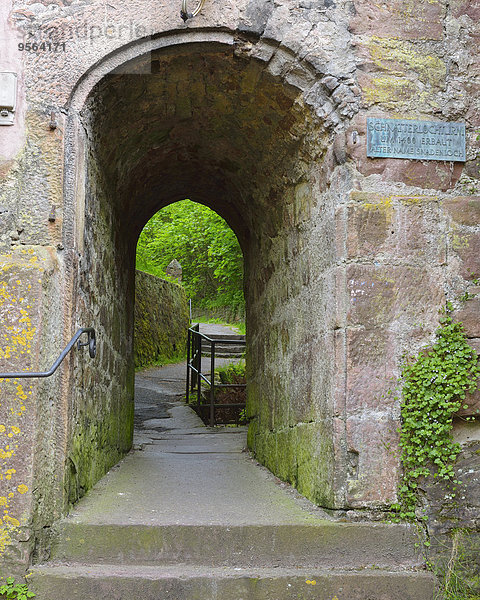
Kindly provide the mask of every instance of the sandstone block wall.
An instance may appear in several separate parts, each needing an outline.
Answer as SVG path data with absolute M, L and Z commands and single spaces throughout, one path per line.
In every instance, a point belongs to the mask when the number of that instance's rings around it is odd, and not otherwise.
M 183 288 L 177 284 L 166 281 L 137 270 L 135 276 L 134 357 L 135 367 L 141 367 L 175 358 L 182 360 L 186 355 L 186 348 L 187 330 L 189 326 L 189 317 L 187 300 Z
M 0 573 L 24 571 L 28 564 L 35 545 L 35 530 L 52 523 L 62 514 L 63 463 L 66 450 L 66 412 L 57 402 L 58 396 L 52 395 L 49 385 L 39 379 L 2 379 L 1 383 L 0 416 Z M 56 293 L 60 275 L 60 265 L 50 248 L 16 247 L 7 255 L 3 255 L 0 270 L 0 293 L 1 347 L 0 354 L 2 369 L 8 372 L 48 370 L 56 359 L 61 349 L 63 335 L 62 308 Z M 52 380 L 60 396 L 66 381 L 65 373 L 56 372 Z M 71 355 L 65 364 L 66 374 L 81 357 Z
M 1 70 L 18 72 L 18 105 L 14 126 L 0 128 L 0 265 L 10 265 L 2 314 L 17 315 L 14 328 L 24 316 L 8 298 L 26 298 L 16 281 L 29 281 L 32 364 L 55 354 L 78 326 L 96 326 L 100 352 L 95 362 L 76 355 L 57 379 L 33 385 L 26 393 L 32 417 L 22 431 L 15 390 L 1 381 L 2 502 L 8 502 L 8 518 L 0 534 L 0 554 L 28 562 L 34 547 L 48 549 L 48 527 L 130 447 L 133 399 L 134 254 L 137 235 L 152 213 L 171 202 L 188 197 L 215 208 L 235 230 L 244 251 L 248 326 L 250 445 L 260 460 L 315 501 L 334 510 L 381 510 L 395 499 L 399 470 L 398 445 L 399 405 L 386 395 L 405 352 L 414 353 L 432 340 L 439 310 L 449 299 L 466 325 L 473 345 L 478 344 L 479 210 L 479 0 L 355 0 L 207 1 L 199 17 L 182 23 L 176 2 L 79 0 L 8 0 L 1 4 L 2 38 Z M 468 159 L 463 163 L 366 158 L 366 120 L 368 116 L 466 122 Z M 464 447 L 468 470 L 477 473 L 478 419 L 467 427 L 459 417 L 455 432 Z M 2 353 L 9 366 L 31 363 L 3 337 Z M 46 39 L 60 44 L 56 51 L 20 51 L 18 44 Z M 43 266 L 36 283 L 22 255 L 25 249 Z M 14 459 L 10 446 L 12 439 L 19 440 Z

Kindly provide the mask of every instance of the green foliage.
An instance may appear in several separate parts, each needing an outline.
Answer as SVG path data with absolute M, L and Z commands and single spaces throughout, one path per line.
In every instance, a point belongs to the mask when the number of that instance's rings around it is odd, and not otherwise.
M 236 361 L 221 366 L 216 369 L 216 377 L 220 380 L 222 384 L 246 384 L 246 367 L 245 360 Z M 246 398 L 245 393 L 245 388 L 233 388 L 225 389 L 218 390 L 216 401 L 220 403 L 225 402 L 245 402 Z M 245 408 L 239 411 L 237 424 L 243 425 L 248 423 Z
M 35 597 L 34 593 L 28 590 L 28 586 L 25 584 L 15 584 L 14 578 L 10 577 L 6 579 L 6 583 L 0 586 L 0 598 L 4 598 L 6 600 L 26 600 Z
M 480 579 L 477 560 L 477 554 L 471 548 L 468 552 L 465 545 L 470 533 L 466 530 L 453 530 L 452 543 L 448 553 L 448 558 L 439 559 L 434 568 L 435 573 L 439 579 L 440 585 L 439 593 L 437 597 L 442 600 L 480 600 Z
M 461 483 L 455 477 L 453 465 L 460 451 L 460 446 L 454 442 L 451 435 L 453 415 L 464 405 L 466 394 L 477 389 L 480 370 L 476 352 L 468 345 L 462 323 L 454 323 L 448 314 L 441 319 L 441 325 L 437 332 L 437 340 L 429 350 L 423 351 L 415 358 L 408 358 L 403 365 L 401 375 L 402 393 L 400 443 L 402 450 L 402 460 L 404 472 L 399 491 L 399 503 L 392 507 L 400 519 L 414 520 L 416 516 L 417 496 L 419 478 L 429 476 L 432 466 L 435 477 L 448 483 L 454 496 L 457 485 Z M 447 311 L 452 307 L 447 305 Z
M 244 315 L 243 280 L 243 256 L 235 234 L 221 217 L 207 207 L 189 200 L 185 200 L 170 205 L 155 214 L 145 226 L 139 238 L 137 246 L 137 268 L 157 276 L 165 278 L 165 269 L 173 259 L 178 260 L 183 268 L 182 283 L 195 308 L 212 309 L 220 307 L 230 307 L 230 313 Z
M 216 369 L 216 373 L 220 379 L 221 382 L 225 384 L 241 383 L 245 383 L 246 375 L 246 368 L 244 360 L 239 360 L 241 361 L 229 363 L 225 365 L 221 366 Z

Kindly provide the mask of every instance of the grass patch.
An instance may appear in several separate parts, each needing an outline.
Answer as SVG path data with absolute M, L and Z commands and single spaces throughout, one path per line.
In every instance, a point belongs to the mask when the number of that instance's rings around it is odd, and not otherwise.
M 180 354 L 169 357 L 162 357 L 148 362 L 144 364 L 135 366 L 135 372 L 143 371 L 144 370 L 155 367 L 162 367 L 166 365 L 180 363 L 186 361 L 186 356 L 182 353 L 178 353 Z
M 440 581 L 441 588 L 437 597 L 440 600 L 480 600 L 480 568 L 478 564 L 478 542 L 471 548 L 469 542 L 469 532 L 466 530 L 457 530 L 453 532 L 451 547 L 449 551 L 449 556 L 435 565 L 434 570 Z

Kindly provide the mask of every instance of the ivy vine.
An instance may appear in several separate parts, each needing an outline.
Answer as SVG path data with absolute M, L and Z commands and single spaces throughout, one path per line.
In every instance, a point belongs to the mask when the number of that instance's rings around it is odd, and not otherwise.
M 453 415 L 460 409 L 469 407 L 465 403 L 466 394 L 477 390 L 480 373 L 480 369 L 477 354 L 468 344 L 462 323 L 455 323 L 448 313 L 451 306 L 447 305 L 447 311 L 440 320 L 441 324 L 436 333 L 436 341 L 429 349 L 421 351 L 417 357 L 408 357 L 402 367 L 400 385 L 402 389 L 400 443 L 402 452 L 403 476 L 399 489 L 398 503 L 392 507 L 398 519 L 413 520 L 417 519 L 418 490 L 420 478 L 429 476 L 433 466 L 433 476 L 448 483 L 454 496 L 456 488 L 461 482 L 457 480 L 453 466 L 461 447 L 452 440 Z

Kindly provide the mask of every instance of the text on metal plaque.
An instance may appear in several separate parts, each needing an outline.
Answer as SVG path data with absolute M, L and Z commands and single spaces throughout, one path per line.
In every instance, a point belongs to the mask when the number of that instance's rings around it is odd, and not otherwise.
M 427 160 L 456 161 L 464 162 L 466 158 L 465 124 L 453 122 L 448 123 L 397 119 L 367 118 L 367 157 L 403 158 Z

